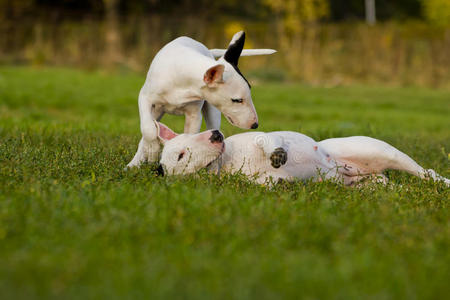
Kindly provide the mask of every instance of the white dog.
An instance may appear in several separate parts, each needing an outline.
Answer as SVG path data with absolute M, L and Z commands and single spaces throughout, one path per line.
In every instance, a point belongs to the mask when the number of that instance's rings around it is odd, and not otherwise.
M 450 187 L 450 180 L 439 175 L 432 169 L 425 170 L 407 155 L 385 142 L 373 138 L 362 136 L 329 139 L 318 142 L 307 136 L 296 132 L 284 131 L 266 133 L 260 132 L 251 132 L 239 134 L 224 139 L 223 135 L 217 130 L 211 130 L 196 134 L 176 134 L 163 124 L 155 122 L 159 132 L 158 137 L 164 145 L 160 162 L 160 171 L 170 175 L 193 173 L 203 168 L 208 168 L 214 171 L 241 172 L 259 183 L 265 183 L 282 179 L 290 181 L 297 179 L 304 180 L 309 179 L 318 180 L 334 178 L 347 185 L 353 185 L 366 178 L 371 178 L 387 184 L 387 178 L 381 173 L 387 169 L 401 170 L 422 178 L 430 178 L 441 181 Z
M 160 150 L 160 146 L 157 140 L 157 129 L 153 120 L 160 120 L 164 113 L 180 115 L 185 115 L 184 133 L 199 133 L 203 114 L 208 129 L 220 129 L 221 111 L 231 124 L 246 129 L 254 129 L 258 127 L 258 119 L 250 92 L 250 86 L 237 67 L 240 55 L 248 56 L 270 54 L 276 50 L 266 49 L 243 50 L 246 35 L 242 31 L 235 34 L 227 50 L 217 49 L 210 50 L 199 42 L 187 37 L 180 37 L 165 45 L 155 56 L 149 69 L 146 80 L 140 92 L 138 101 L 142 136 L 137 152 L 128 167 L 137 166 L 146 161 L 156 161 Z M 215 57 L 220 57 L 216 62 Z

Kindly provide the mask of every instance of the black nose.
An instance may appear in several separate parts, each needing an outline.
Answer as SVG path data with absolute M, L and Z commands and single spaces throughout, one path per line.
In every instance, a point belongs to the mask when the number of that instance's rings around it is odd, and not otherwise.
M 215 130 L 211 132 L 213 133 L 212 134 L 210 138 L 209 138 L 212 143 L 219 142 L 223 142 L 224 138 L 222 134 L 219 130 Z
M 251 129 L 257 129 L 258 127 L 258 123 L 256 122 L 252 124 Z

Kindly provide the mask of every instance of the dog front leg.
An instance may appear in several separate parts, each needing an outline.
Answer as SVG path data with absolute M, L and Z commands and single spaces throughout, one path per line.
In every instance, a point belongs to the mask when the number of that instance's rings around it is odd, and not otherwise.
M 150 105 L 150 99 L 141 91 L 138 102 L 139 106 L 140 121 L 140 125 L 142 137 L 139 143 L 138 150 L 133 158 L 127 166 L 128 167 L 134 167 L 139 165 L 146 161 L 150 162 L 154 162 L 158 160 L 159 155 L 160 147 L 157 136 L 158 134 L 158 130 L 154 122 L 152 112 Z
M 208 129 L 215 129 L 219 130 L 220 129 L 221 121 L 221 112 L 215 107 L 211 104 L 206 101 L 205 101 L 202 108 L 202 114 L 205 120 L 207 130 Z
M 147 96 L 141 92 L 138 101 L 139 107 L 140 123 L 140 127 L 143 138 L 147 143 L 151 143 L 157 140 L 157 136 L 158 130 L 155 125 L 152 113 L 151 104 L 151 99 Z
M 184 133 L 189 133 L 193 134 L 195 133 L 199 133 L 200 131 L 202 120 L 201 111 L 200 113 L 201 106 L 201 102 L 200 104 L 195 106 L 191 106 L 191 108 L 185 111 L 185 118 Z
M 143 163 L 147 161 L 148 162 L 156 162 L 158 159 L 161 146 L 157 140 L 150 142 L 147 141 L 142 137 L 139 143 L 137 152 L 136 153 L 132 160 L 128 163 L 127 167 L 129 168 L 134 167 L 138 167 Z

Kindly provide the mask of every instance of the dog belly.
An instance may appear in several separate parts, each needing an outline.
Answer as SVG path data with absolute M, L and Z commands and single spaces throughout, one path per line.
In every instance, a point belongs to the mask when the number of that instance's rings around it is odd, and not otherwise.
M 257 149 L 252 153 L 247 153 L 247 155 L 234 155 L 233 158 L 229 158 L 226 163 L 222 165 L 222 170 L 226 172 L 233 173 L 241 172 L 250 178 L 254 179 L 258 182 L 263 183 L 270 179 L 274 181 L 281 179 L 289 181 L 314 179 L 318 179 L 323 174 L 325 178 L 329 169 L 316 161 L 296 161 L 295 156 L 288 152 L 288 160 L 286 164 L 278 168 L 274 168 L 271 164 L 271 161 Z
M 166 113 L 174 115 L 184 115 L 185 111 L 185 108 L 183 107 L 174 106 L 168 105 L 170 106 L 163 106 L 163 110 L 165 114 Z
M 318 179 L 320 175 L 328 172 L 333 167 L 332 160 L 328 161 L 326 154 L 318 146 L 314 140 L 304 135 L 293 132 L 274 132 L 269 134 L 275 134 L 282 138 L 283 142 L 281 146 L 287 151 L 287 163 L 278 168 L 274 168 L 271 163 L 270 159 L 264 154 L 261 148 L 255 145 L 259 134 L 255 132 L 253 133 L 247 133 L 233 136 L 227 139 L 222 169 L 230 173 L 241 172 L 250 177 L 256 177 L 257 182 L 263 182 L 271 177 L 274 180 L 283 179 L 291 181 L 294 180 L 306 180 L 312 178 Z
M 157 111 L 161 111 L 165 113 L 176 115 L 185 115 L 186 111 L 197 110 L 200 112 L 201 106 L 204 102 L 200 100 L 201 101 L 194 101 L 182 104 L 168 104 L 170 103 L 162 104 L 155 104 L 153 108 Z

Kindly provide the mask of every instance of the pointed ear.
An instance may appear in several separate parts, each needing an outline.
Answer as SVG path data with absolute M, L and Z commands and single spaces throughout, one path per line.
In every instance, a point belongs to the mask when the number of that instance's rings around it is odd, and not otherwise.
M 217 84 L 223 82 L 223 78 L 224 66 L 223 64 L 219 64 L 210 68 L 205 72 L 203 81 L 210 87 L 214 87 Z
M 234 35 L 231 41 L 227 50 L 224 55 L 224 60 L 235 66 L 239 65 L 238 64 L 238 61 L 244 46 L 245 42 L 245 33 L 244 31 L 240 31 Z
M 177 136 L 178 135 L 165 125 L 156 121 L 155 120 L 155 124 L 158 130 L 158 137 L 160 141 L 164 144 L 167 141 Z

